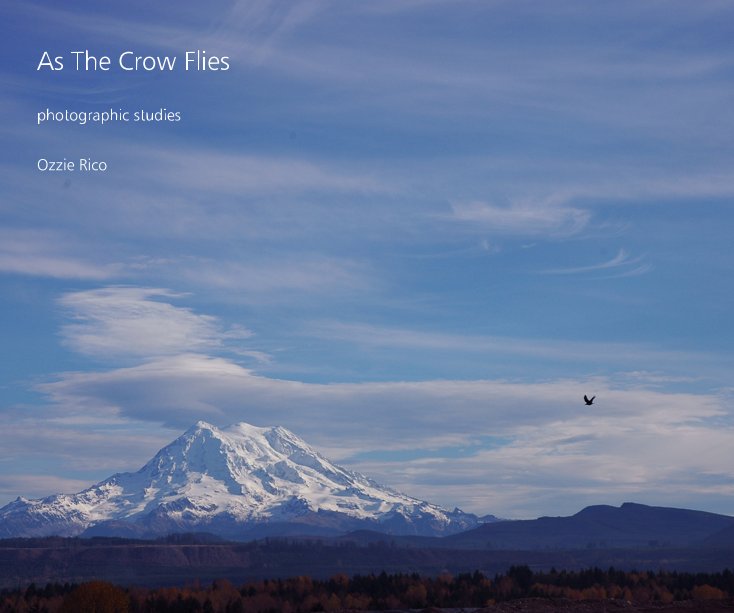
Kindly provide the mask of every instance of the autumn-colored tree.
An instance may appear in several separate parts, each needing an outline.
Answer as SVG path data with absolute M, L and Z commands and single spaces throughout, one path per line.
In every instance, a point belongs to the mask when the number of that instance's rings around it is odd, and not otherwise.
M 410 585 L 406 591 L 404 599 L 406 604 L 412 608 L 421 608 L 426 606 L 427 602 L 427 590 L 425 585 L 421 583 Z
M 129 613 L 129 598 L 125 591 L 110 583 L 102 581 L 93 581 L 79 585 L 64 598 L 61 608 L 61 613 Z
M 692 591 L 692 595 L 695 600 L 723 600 L 727 596 L 722 590 L 707 584 L 695 586 Z
M 434 577 L 403 573 L 390 575 L 385 572 L 363 576 L 338 575 L 326 580 L 306 576 L 253 581 L 239 588 L 227 580 L 216 580 L 209 587 L 196 584 L 185 587 L 145 588 L 121 588 L 102 581 L 86 583 L 79 586 L 55 583 L 42 587 L 35 585 L 13 589 L 0 589 L 0 613 L 29 613 L 37 611 L 87 613 L 254 613 L 276 611 L 283 613 L 308 613 L 312 611 L 363 610 L 433 607 L 480 607 L 494 602 L 530 596 L 544 598 L 579 600 L 602 600 L 619 599 L 647 603 L 669 603 L 680 600 L 710 601 L 731 598 L 734 593 L 734 573 L 727 571 L 714 573 L 632 572 L 594 568 L 580 571 L 535 571 L 526 566 L 514 566 L 505 574 L 498 574 L 492 581 L 480 572 L 452 574 L 447 573 Z

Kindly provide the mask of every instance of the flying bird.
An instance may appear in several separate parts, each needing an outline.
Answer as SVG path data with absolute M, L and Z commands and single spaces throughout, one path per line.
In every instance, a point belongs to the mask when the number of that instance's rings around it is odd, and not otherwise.
M 584 399 L 585 403 L 587 406 L 591 406 L 592 405 L 595 398 L 595 396 L 593 396 L 590 398 L 587 397 L 587 395 L 584 395 Z

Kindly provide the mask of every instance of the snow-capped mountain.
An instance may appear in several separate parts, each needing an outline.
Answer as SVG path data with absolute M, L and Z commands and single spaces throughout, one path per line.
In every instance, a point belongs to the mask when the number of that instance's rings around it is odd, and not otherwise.
M 291 432 L 281 427 L 263 428 L 240 422 L 223 430 L 201 421 L 163 449 L 138 472 L 117 474 L 77 494 L 60 494 L 37 500 L 19 498 L 0 509 L 0 537 L 61 535 L 66 536 L 82 535 L 159 536 L 176 532 L 208 532 L 232 538 L 248 538 L 270 534 L 336 534 L 363 528 L 398 534 L 442 535 L 469 529 L 479 524 L 477 517 L 457 510 L 450 511 L 381 486 L 363 475 L 342 468 L 332 463 Z

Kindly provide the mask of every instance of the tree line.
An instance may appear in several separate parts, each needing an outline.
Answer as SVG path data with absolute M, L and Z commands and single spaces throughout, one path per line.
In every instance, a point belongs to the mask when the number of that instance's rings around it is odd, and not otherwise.
M 157 588 L 123 587 L 102 581 L 71 584 L 50 583 L 43 587 L 32 584 L 27 587 L 0 591 L 0 613 L 281 613 L 305 613 L 314 611 L 365 610 L 436 607 L 482 607 L 506 600 L 533 597 L 575 600 L 596 600 L 620 599 L 640 603 L 698 600 L 731 600 L 734 596 L 734 574 L 729 569 L 719 573 L 647 572 L 593 569 L 578 571 L 533 571 L 527 566 L 512 566 L 507 572 L 490 577 L 478 572 L 453 575 L 446 573 L 433 577 L 410 574 L 339 575 L 323 580 L 302 576 L 286 579 L 251 581 L 238 586 L 226 580 L 217 580 L 206 586 L 197 585 Z

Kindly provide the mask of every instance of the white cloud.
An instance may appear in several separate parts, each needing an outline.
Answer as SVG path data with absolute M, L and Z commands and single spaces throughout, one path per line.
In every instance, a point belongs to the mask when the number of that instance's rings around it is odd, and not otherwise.
M 137 423 L 115 417 L 111 412 L 100 406 L 97 411 L 84 414 L 53 406 L 32 409 L 15 406 L 0 408 L 3 425 L 0 435 L 0 505 L 18 496 L 41 497 L 60 492 L 72 494 L 116 472 L 137 470 L 149 459 L 154 451 L 166 444 L 181 432 L 167 431 L 150 423 Z
M 59 300 L 73 322 L 65 324 L 62 328 L 63 341 L 74 350 L 84 354 L 103 357 L 126 356 L 152 357 L 190 351 L 215 350 L 223 347 L 225 341 L 244 339 L 252 334 L 245 329 L 238 326 L 225 331 L 215 317 L 197 314 L 186 308 L 174 306 L 156 299 L 181 297 L 165 289 L 113 286 L 105 288 L 67 294 Z
M 444 355 L 448 352 L 454 352 L 458 355 L 472 355 L 481 354 L 505 357 L 516 356 L 556 363 L 580 361 L 590 364 L 601 362 L 607 366 L 614 365 L 621 370 L 637 364 L 640 369 L 665 367 L 672 370 L 684 362 L 689 375 L 692 364 L 705 364 L 710 372 L 722 357 L 693 351 L 680 351 L 638 342 L 598 341 L 578 341 L 545 338 L 524 338 L 475 334 L 462 334 L 419 330 L 405 327 L 368 324 L 357 322 L 344 322 L 329 320 L 311 321 L 303 327 L 300 334 L 304 336 L 343 342 L 357 346 L 425 352 L 434 351 Z
M 225 288 L 231 291 L 241 291 L 243 300 L 257 300 L 267 295 L 297 292 L 307 295 L 340 292 L 363 291 L 369 289 L 374 289 L 375 283 L 367 267 L 351 259 L 316 256 L 308 254 L 291 254 L 287 256 L 278 255 L 270 258 L 245 261 L 228 261 L 197 258 L 191 258 L 177 263 L 181 277 L 205 287 Z
M 641 410 L 640 415 L 607 415 L 606 411 L 616 412 L 617 405 L 609 407 L 605 399 L 601 413 L 517 427 L 512 443 L 480 451 L 467 457 L 426 456 L 414 461 L 372 461 L 359 465 L 364 470 L 382 478 L 391 477 L 394 487 L 411 488 L 426 497 L 470 508 L 518 517 L 536 517 L 541 514 L 571 514 L 588 504 L 617 504 L 628 500 L 653 504 L 700 508 L 703 501 L 722 512 L 731 514 L 734 510 L 729 502 L 734 491 L 734 482 L 726 468 L 734 431 L 733 427 L 718 428 L 713 424 L 700 423 L 686 424 L 666 417 L 661 410 Z
M 71 243 L 56 232 L 13 228 L 0 229 L 0 272 L 64 279 L 103 280 L 114 276 L 122 271 L 122 266 L 118 264 L 104 264 L 90 261 L 76 254 Z
M 66 30 L 79 32 L 106 42 L 112 41 L 178 51 L 183 44 L 208 43 L 210 48 L 245 49 L 254 52 L 259 47 L 268 47 L 273 40 L 312 19 L 329 6 L 327 2 L 315 1 L 306 6 L 271 0 L 225 0 L 213 2 L 197 13 L 196 9 L 190 9 L 175 15 L 167 14 L 168 20 L 162 25 L 152 20 L 134 19 L 135 12 L 128 13 L 124 18 L 112 18 L 104 12 L 86 11 L 82 13 L 61 8 L 27 3 L 20 8 L 29 18 L 44 25 L 63 26 Z M 244 59 L 254 61 L 243 54 Z
M 328 191 L 343 192 L 384 192 L 390 190 L 386 185 L 368 176 L 341 170 L 333 162 L 320 164 L 306 159 L 282 157 L 271 157 L 238 153 L 226 153 L 216 150 L 148 147 L 130 146 L 127 152 L 131 160 L 145 160 L 140 169 L 140 175 L 151 181 L 174 184 L 183 190 L 199 190 L 206 193 L 221 192 L 238 195 L 249 194 Z
M 49 247 L 39 236 L 36 252 L 30 253 L 23 240 L 0 248 L 0 258 L 5 257 L 8 266 L 42 268 L 31 256 L 41 258 L 59 268 L 67 261 L 84 263 L 84 270 L 74 270 L 66 276 L 103 279 L 131 271 L 107 264 L 110 252 L 126 254 L 115 258 L 145 255 L 172 258 L 177 251 L 167 239 L 187 241 L 181 249 L 190 254 L 192 241 L 210 257 L 222 257 L 220 247 L 240 258 L 243 248 L 248 251 L 278 242 L 278 253 L 304 250 L 298 240 L 351 235 L 358 226 L 361 232 L 377 232 L 381 221 L 395 214 L 395 207 L 383 200 L 398 188 L 384 177 L 373 177 L 371 171 L 353 160 L 318 160 L 316 156 L 270 156 L 198 147 L 165 146 L 160 143 L 132 142 L 112 138 L 97 143 L 92 132 L 83 131 L 74 137 L 80 149 L 93 149 L 111 165 L 103 180 L 68 180 L 68 185 L 52 176 L 37 182 L 31 167 L 6 165 L 0 172 L 7 188 L 9 214 L 28 226 L 46 225 L 73 237 L 86 237 L 82 242 L 63 244 L 58 237 Z M 64 137 L 60 130 L 26 135 L 19 131 L 12 136 L 23 146 L 42 150 L 64 148 Z M 376 204 L 364 208 L 361 198 L 374 197 Z
M 71 479 L 48 475 L 20 474 L 22 475 L 0 475 L 0 500 L 8 498 L 14 498 L 20 495 L 27 498 L 39 498 L 47 496 L 53 493 L 75 493 L 90 486 L 90 482 L 78 479 Z
M 582 209 L 564 205 L 533 202 L 515 203 L 508 206 L 499 206 L 484 202 L 475 201 L 468 203 L 452 203 L 453 220 L 475 224 L 485 231 L 526 236 L 543 235 L 570 235 L 579 232 L 589 223 L 590 213 Z

